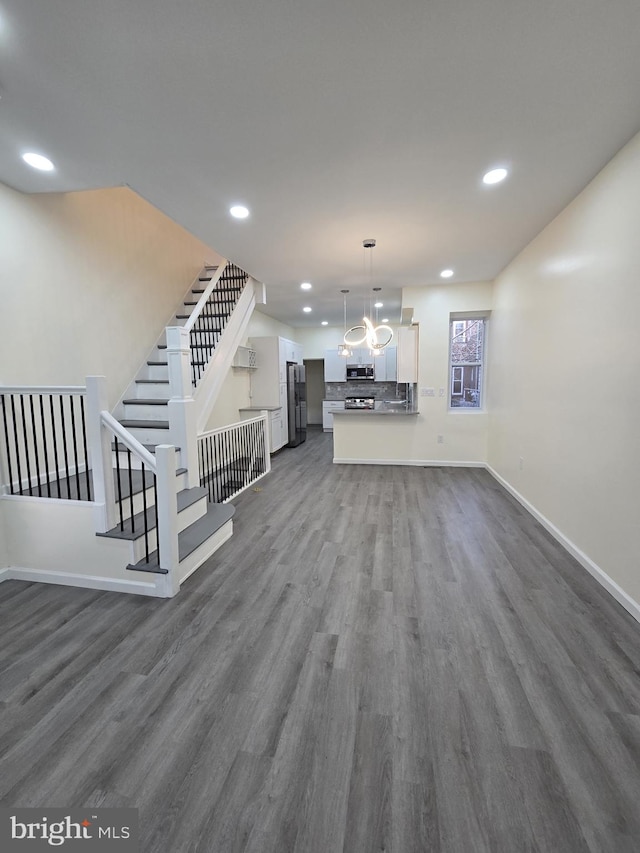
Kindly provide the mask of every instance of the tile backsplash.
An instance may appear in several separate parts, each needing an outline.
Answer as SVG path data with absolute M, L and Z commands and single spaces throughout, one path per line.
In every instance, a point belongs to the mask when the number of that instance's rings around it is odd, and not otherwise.
M 387 382 L 357 381 L 352 380 L 344 382 L 325 383 L 325 400 L 342 400 L 348 397 L 373 397 L 377 399 L 393 399 L 404 395 L 406 386 L 403 384 L 399 385 L 395 382 Z

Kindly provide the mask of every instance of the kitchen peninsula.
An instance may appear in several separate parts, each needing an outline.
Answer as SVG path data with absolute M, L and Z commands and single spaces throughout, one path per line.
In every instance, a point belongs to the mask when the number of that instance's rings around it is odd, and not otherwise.
M 352 464 L 402 464 L 407 457 L 407 448 L 415 432 L 413 428 L 419 413 L 416 405 L 410 401 L 377 401 L 374 409 L 346 409 L 333 412 L 333 463 Z

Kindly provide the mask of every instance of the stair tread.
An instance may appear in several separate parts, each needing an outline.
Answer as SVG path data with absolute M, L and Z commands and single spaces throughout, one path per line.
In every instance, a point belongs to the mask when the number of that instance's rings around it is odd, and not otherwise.
M 168 361 L 164 360 L 165 361 L 159 360 L 148 360 L 146 365 L 153 366 L 168 366 Z
M 143 537 L 144 533 L 143 522 L 144 512 L 142 511 L 134 515 L 134 522 L 132 526 L 131 517 L 123 521 L 124 530 L 120 530 L 119 524 L 107 532 L 95 534 L 102 537 L 121 539 L 133 541 Z M 207 495 L 207 490 L 200 487 L 181 490 L 177 495 L 177 508 L 179 514 Z M 149 506 L 146 511 L 147 519 L 147 526 L 149 531 L 154 530 L 156 526 L 154 506 Z
M 123 405 L 162 405 L 166 406 L 169 401 L 165 399 L 151 398 L 131 398 L 123 400 Z
M 184 560 L 204 542 L 214 534 L 233 517 L 236 508 L 229 504 L 221 504 L 207 503 L 207 513 L 188 527 L 178 535 L 179 545 L 179 557 L 180 563 Z M 156 551 L 149 555 L 149 560 L 143 560 L 136 564 L 129 564 L 126 568 L 130 570 L 167 573 L 167 569 L 160 569 L 158 562 L 158 552 Z
M 160 429 L 169 430 L 169 421 L 142 420 L 128 419 L 124 420 L 120 420 L 121 425 L 130 428 L 137 428 Z
M 169 380 L 159 379 L 136 379 L 135 382 L 137 384 L 158 384 L 169 385 Z

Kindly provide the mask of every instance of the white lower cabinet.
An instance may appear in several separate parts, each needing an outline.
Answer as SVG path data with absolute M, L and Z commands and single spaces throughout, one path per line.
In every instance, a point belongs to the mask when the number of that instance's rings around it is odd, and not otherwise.
M 345 406 L 344 401 L 329 401 L 325 400 L 322 405 L 323 407 L 323 431 L 333 431 L 333 412 L 337 410 L 344 410 Z
M 270 412 L 270 452 L 273 453 L 285 445 L 288 441 L 288 433 L 285 414 L 285 410 L 281 408 Z

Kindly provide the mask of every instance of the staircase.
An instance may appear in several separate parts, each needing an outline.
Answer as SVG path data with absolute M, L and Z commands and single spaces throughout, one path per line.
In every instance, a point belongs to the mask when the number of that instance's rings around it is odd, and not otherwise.
M 214 464 L 199 457 L 199 446 L 226 446 L 217 430 L 200 437 L 237 349 L 244 342 L 246 328 L 256 302 L 264 300 L 264 287 L 227 261 L 219 267 L 205 267 L 179 305 L 172 324 L 165 329 L 112 414 L 108 411 L 106 381 L 103 377 L 88 377 L 86 388 L 0 388 L 5 439 L 0 458 L 4 498 L 12 502 L 1 506 L 6 516 L 14 514 L 14 525 L 33 526 L 34 513 L 42 524 L 42 504 L 46 504 L 50 550 L 40 555 L 16 558 L 17 565 L 36 567 L 13 569 L 9 576 L 171 597 L 179 591 L 180 584 L 232 535 L 234 507 L 223 502 L 268 470 L 266 426 L 260 419 L 227 427 L 235 455 Z M 226 480 L 222 491 L 211 488 L 223 471 Z M 20 420 L 25 440 L 10 425 Z M 26 458 L 27 478 L 20 472 L 20 458 Z M 73 563 L 73 572 L 52 570 Z M 93 528 L 93 546 L 89 547 L 88 527 Z M 65 464 L 60 467 L 63 447 Z M 67 450 L 75 454 L 69 462 Z

